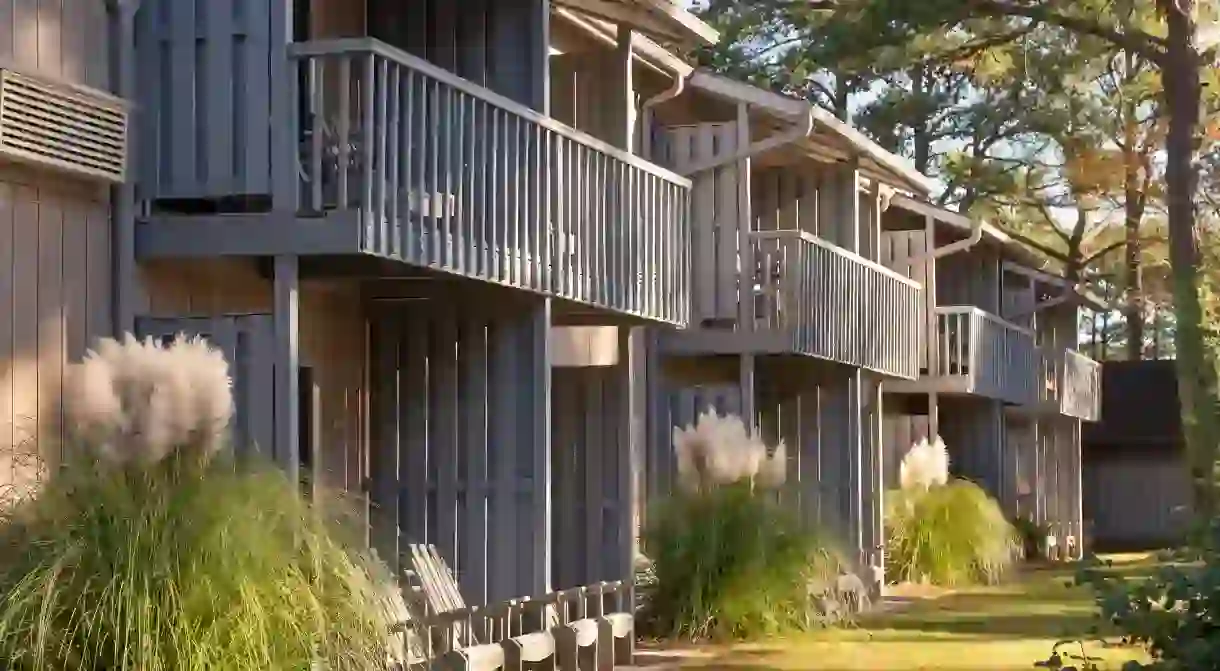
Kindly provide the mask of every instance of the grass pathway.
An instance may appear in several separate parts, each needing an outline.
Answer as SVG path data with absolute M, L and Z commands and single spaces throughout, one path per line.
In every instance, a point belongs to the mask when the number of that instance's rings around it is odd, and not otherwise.
M 815 670 L 834 671 L 915 671 L 924 669 L 987 671 L 1031 670 L 1035 661 L 1047 658 L 1056 640 L 1086 635 L 1093 623 L 1093 602 L 1089 591 L 1072 585 L 1071 567 L 1029 569 L 1010 585 L 906 598 L 901 604 L 862 618 L 856 628 L 819 632 L 780 642 L 719 648 L 701 648 L 685 651 L 681 668 L 711 671 Z M 1145 557 L 1120 557 L 1115 569 L 1128 574 L 1145 573 L 1153 564 Z M 1139 656 L 1135 650 L 1100 650 L 1095 647 L 1088 652 L 1102 656 L 1109 662 L 1104 668 L 1119 668 L 1122 660 Z

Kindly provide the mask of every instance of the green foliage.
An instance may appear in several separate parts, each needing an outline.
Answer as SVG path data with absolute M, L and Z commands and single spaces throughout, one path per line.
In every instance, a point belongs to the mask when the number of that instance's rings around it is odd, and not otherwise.
M 1126 579 L 1107 570 L 1112 564 L 1095 560 L 1081 569 L 1079 581 L 1094 587 L 1101 618 L 1116 627 L 1124 636 L 1124 642 L 1145 647 L 1153 660 L 1149 665 L 1129 661 L 1124 669 L 1144 669 L 1170 671 L 1202 671 L 1220 668 L 1220 628 L 1216 625 L 1220 612 L 1220 556 L 1214 548 L 1203 552 L 1202 560 L 1163 565 L 1150 577 Z M 1213 544 L 1220 540 L 1220 528 L 1214 525 L 1211 531 Z M 1197 556 L 1179 559 L 1194 560 Z
M 1014 519 L 1013 524 L 1021 543 L 1023 557 L 1030 559 L 1042 556 L 1045 551 L 1045 545 L 1049 530 L 1047 525 L 1037 523 L 1026 516 L 1019 516 Z
M 963 480 L 953 480 L 944 485 L 887 492 L 885 521 L 887 538 L 886 555 L 888 575 L 899 581 L 924 582 L 947 586 L 996 582 L 1012 567 L 1019 552 L 1019 539 L 997 502 L 976 484 Z
M 837 555 L 819 534 L 806 532 L 768 493 L 757 491 L 746 482 L 676 494 L 653 509 L 643 539 L 645 553 L 651 561 L 651 578 L 646 588 L 641 629 L 656 636 L 689 639 L 748 639 L 808 628 L 816 624 L 817 601 L 839 571 Z
M 246 669 L 310 670 L 316 662 L 333 671 L 385 669 L 389 622 L 379 594 L 387 575 L 372 558 L 359 553 L 356 532 L 335 515 L 338 505 L 312 505 L 299 496 L 297 485 L 276 469 L 217 458 L 207 462 L 192 451 L 181 451 L 154 465 L 120 466 L 74 451 L 39 493 L 9 510 L 0 524 L 0 667 L 14 671 L 104 670 L 109 671 L 188 671 Z

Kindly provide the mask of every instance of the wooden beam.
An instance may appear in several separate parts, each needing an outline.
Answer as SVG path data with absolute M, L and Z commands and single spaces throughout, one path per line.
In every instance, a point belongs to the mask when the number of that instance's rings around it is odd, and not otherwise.
M 295 481 L 299 472 L 299 406 L 298 383 L 299 353 L 299 281 L 297 256 L 276 256 L 275 263 L 274 296 L 275 369 L 274 426 L 275 445 L 273 453 L 276 461 Z
M 615 1 L 611 0 L 554 0 L 554 4 L 575 9 L 594 17 L 622 25 L 627 25 L 655 35 L 667 41 L 675 41 L 685 44 L 716 44 L 720 38 L 719 32 L 703 21 L 670 0 Z

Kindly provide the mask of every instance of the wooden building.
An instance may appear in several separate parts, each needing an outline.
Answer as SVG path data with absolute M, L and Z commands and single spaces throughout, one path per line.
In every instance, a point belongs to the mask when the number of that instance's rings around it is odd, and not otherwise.
M 976 472 L 1022 506 L 1020 477 L 1005 486 L 992 443 L 1026 425 L 1029 446 L 1076 439 L 1091 407 L 1090 365 L 1051 324 L 1077 300 L 1068 286 L 1024 266 L 998 236 L 951 260 L 911 246 L 897 259 L 898 235 L 970 236 L 971 225 L 921 202 L 935 185 L 852 129 L 810 105 L 693 69 L 674 55 L 717 40 L 717 33 L 671 0 L 0 0 L 0 316 L 0 447 L 33 442 L 53 454 L 61 413 L 58 391 L 65 367 L 100 336 L 202 334 L 227 354 L 234 379 L 237 442 L 318 483 L 357 492 L 367 502 L 369 542 L 392 563 L 406 541 L 435 543 L 457 571 L 470 604 L 630 575 L 641 508 L 672 481 L 669 432 L 709 404 L 744 417 L 793 448 L 785 497 L 808 521 L 838 530 L 863 567 L 880 565 L 882 492 L 893 460 L 882 430 L 921 412 L 955 444 L 977 451 Z M 1049 448 L 1032 446 L 1034 489 L 1043 488 Z M 0 462 L 0 484 L 36 478 L 11 459 Z M 973 333 L 968 363 L 935 354 Z M 1038 515 L 1069 517 L 1035 501 Z M 959 281 L 978 297 L 949 291 Z
M 917 379 L 889 382 L 884 385 L 886 482 L 897 485 L 898 466 L 905 451 L 919 438 L 940 435 L 949 449 L 952 474 L 977 482 L 994 495 L 1011 515 L 1024 517 L 1047 527 L 1058 556 L 1078 555 L 1083 547 L 1081 499 L 1081 422 L 1096 422 L 1100 415 L 1100 365 L 1078 351 L 1080 306 L 1101 307 L 1098 300 L 1069 281 L 1041 270 L 1042 261 L 993 226 L 898 195 L 883 218 L 883 261 L 925 285 L 925 303 L 921 314 L 925 332 Z
M 862 577 L 880 576 L 882 534 L 881 387 L 887 380 L 914 379 L 918 374 L 918 332 L 924 302 L 921 284 L 882 265 L 882 212 L 889 194 L 896 189 L 925 196 L 933 187 L 925 177 L 818 107 L 700 71 L 689 78 L 689 94 L 657 108 L 657 158 L 692 180 L 693 271 L 691 324 L 686 330 L 654 333 L 645 377 L 649 400 L 650 443 L 646 491 L 652 498 L 670 491 L 675 476 L 671 445 L 671 428 L 692 423 L 707 408 L 740 415 L 773 445 L 782 438 L 788 447 L 789 465 L 783 497 L 807 522 L 839 536 Z

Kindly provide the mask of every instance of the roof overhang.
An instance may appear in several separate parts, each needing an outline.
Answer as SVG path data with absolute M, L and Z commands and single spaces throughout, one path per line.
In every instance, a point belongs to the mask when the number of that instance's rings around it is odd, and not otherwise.
M 804 141 L 811 154 L 825 161 L 857 159 L 862 172 L 866 178 L 923 195 L 930 194 L 938 188 L 935 182 L 919 172 L 905 159 L 885 150 L 862 133 L 818 106 L 698 69 L 690 78 L 690 85 L 717 97 L 748 104 L 751 108 L 791 124 L 804 123 L 812 114 L 815 124 L 815 132 Z M 833 140 L 834 146 L 819 146 L 819 133 L 824 140 Z
M 1003 262 L 1006 269 L 1025 275 L 1040 283 L 1062 291 L 1070 292 L 1075 298 L 1072 303 L 1098 310 L 1109 309 L 1109 305 L 1094 293 L 1082 285 L 1045 270 L 1046 260 L 1035 252 L 992 224 L 981 222 L 983 239 L 1000 248 L 1001 252 L 1007 259 Z M 896 194 L 891 201 L 891 207 L 898 207 L 917 214 L 931 217 L 939 224 L 943 224 L 968 235 L 974 226 L 973 220 L 957 212 L 901 194 Z
M 575 10 L 585 15 L 618 25 L 628 25 L 645 34 L 662 44 L 671 44 L 692 46 L 715 45 L 720 39 L 719 32 L 680 5 L 674 0 L 551 0 L 553 6 Z
M 639 35 L 633 41 L 633 59 L 651 68 L 662 75 L 681 78 L 689 77 L 694 72 L 694 67 L 669 51 L 647 36 Z M 617 26 L 605 20 L 587 15 L 577 11 L 561 7 L 555 7 L 554 13 L 569 23 L 607 46 L 615 46 L 617 42 Z

